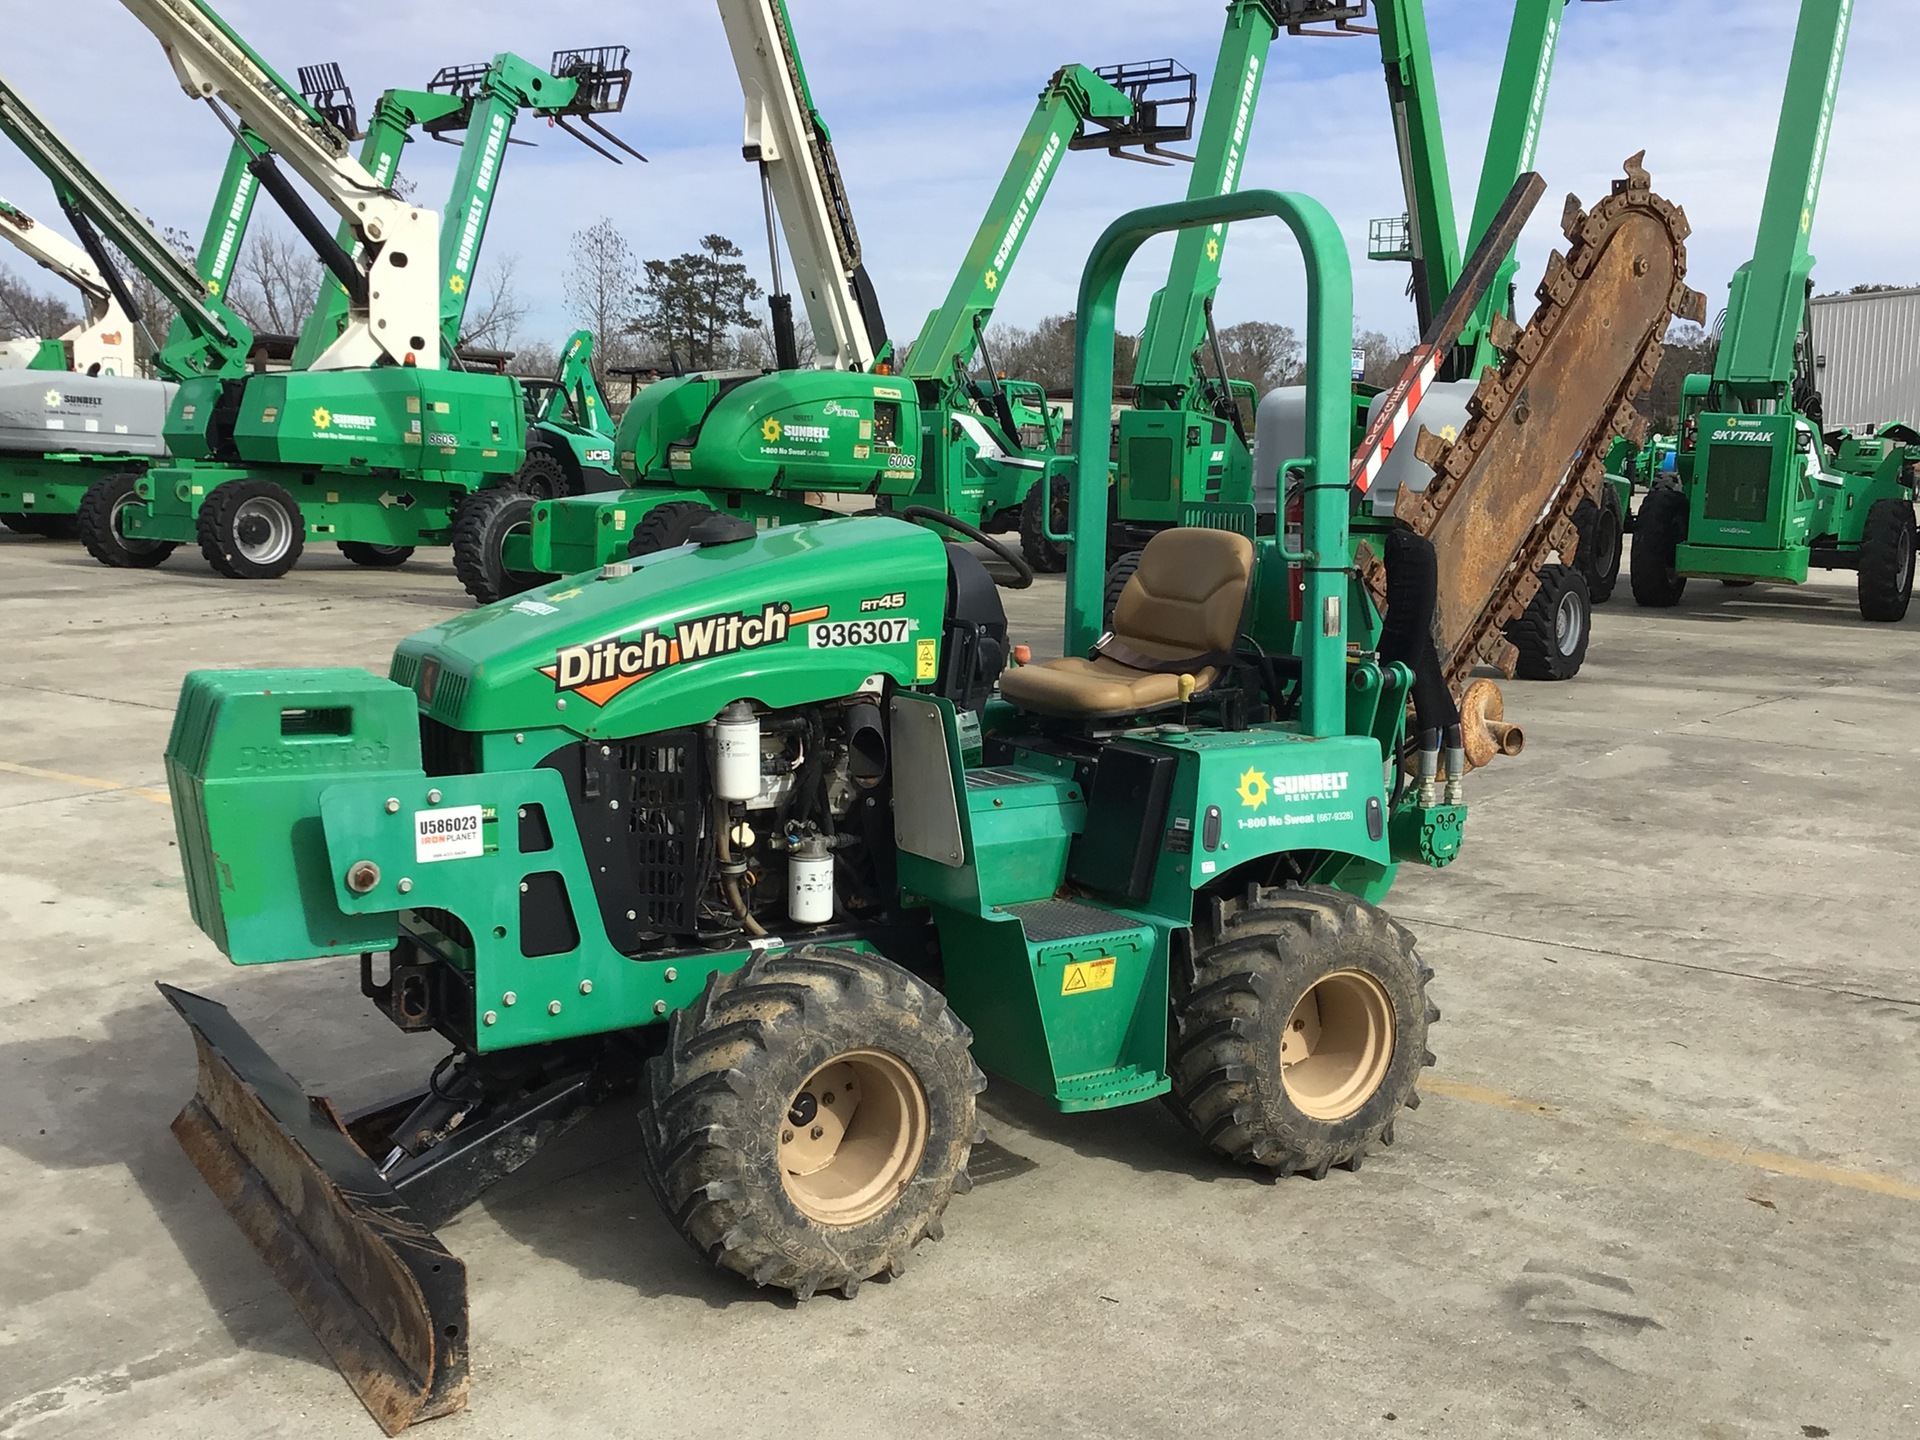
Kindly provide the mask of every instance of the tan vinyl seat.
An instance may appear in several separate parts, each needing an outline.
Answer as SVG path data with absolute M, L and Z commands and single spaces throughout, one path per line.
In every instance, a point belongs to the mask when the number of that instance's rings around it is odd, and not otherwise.
M 1116 604 L 1107 650 L 1156 665 L 1194 661 L 1184 672 L 1143 669 L 1105 652 L 1090 659 L 1070 657 L 1007 670 L 1000 679 L 1002 696 L 1024 710 L 1061 717 L 1094 718 L 1128 715 L 1179 703 L 1181 673 L 1192 675 L 1195 695 L 1205 692 L 1218 678 L 1224 658 L 1235 648 L 1253 563 L 1253 544 L 1245 536 L 1223 530 L 1175 527 L 1152 537 Z

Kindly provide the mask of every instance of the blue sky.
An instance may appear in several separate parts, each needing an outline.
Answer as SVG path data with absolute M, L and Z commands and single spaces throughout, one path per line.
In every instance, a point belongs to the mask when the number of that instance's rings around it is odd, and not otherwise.
M 652 162 L 614 167 L 545 127 L 522 126 L 539 148 L 512 150 L 487 254 L 517 256 L 528 338 L 557 342 L 573 324 L 562 295 L 568 235 L 602 215 L 613 217 L 640 256 L 673 255 L 715 229 L 741 242 L 764 283 L 766 268 L 756 175 L 739 157 L 740 96 L 712 0 L 459 0 L 387 0 L 379 7 L 228 0 L 220 11 L 285 73 L 314 60 L 339 60 L 365 109 L 382 87 L 423 84 L 438 67 L 511 49 L 541 61 L 558 47 L 630 44 L 637 78 L 625 113 L 609 123 Z M 1046 78 L 1057 65 L 1175 57 L 1208 80 L 1225 9 L 1217 0 L 979 0 L 961 6 L 858 0 L 789 0 L 817 102 L 830 123 L 881 302 L 896 337 L 910 336 L 943 294 Z M 1538 161 L 1550 189 L 1523 246 L 1522 282 L 1538 280 L 1566 191 L 1597 200 L 1627 154 L 1645 147 L 1656 184 L 1693 220 L 1690 279 L 1719 308 L 1730 272 L 1751 250 L 1797 9 L 1792 0 L 1620 0 L 1570 5 Z M 11 5 L 3 69 L 125 195 L 159 222 L 199 231 L 225 154 L 224 131 L 180 91 L 151 35 L 121 7 L 91 0 L 81 5 Z M 1412 330 L 1404 268 L 1364 260 L 1367 220 L 1403 209 L 1375 42 L 1282 38 L 1273 46 L 1243 184 L 1307 191 L 1330 207 L 1356 254 L 1358 323 L 1398 334 Z M 1920 195 L 1899 177 L 1920 113 L 1904 72 L 1920 45 L 1920 5 L 1883 3 L 1858 7 L 1814 242 L 1822 290 L 1868 281 L 1920 283 Z M 1063 167 L 1003 295 L 997 318 L 1024 323 L 1071 307 L 1081 262 L 1097 233 L 1121 210 L 1183 195 L 1187 167 L 1161 170 L 1076 152 Z M 1470 210 L 1511 10 L 1502 0 L 1428 0 L 1457 206 Z M 1298 258 L 1277 226 L 1237 230 L 1229 248 L 1219 318 L 1302 321 Z M 0 195 L 57 222 L 46 183 L 22 156 L 0 145 Z M 432 203 L 445 196 L 456 151 L 423 142 L 403 162 Z M 1164 246 L 1136 260 L 1120 323 L 1137 329 L 1164 262 Z

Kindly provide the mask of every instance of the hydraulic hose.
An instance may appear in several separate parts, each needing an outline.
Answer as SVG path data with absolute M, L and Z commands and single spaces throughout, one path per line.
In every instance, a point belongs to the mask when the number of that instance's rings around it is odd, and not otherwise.
M 952 515 L 927 506 L 909 505 L 894 512 L 895 517 L 912 522 L 928 523 L 952 529 L 987 548 L 993 555 L 1014 570 L 1017 582 L 1003 588 L 1024 589 L 1033 584 L 1033 571 L 1022 556 L 984 533 L 975 526 Z
M 1418 723 L 1423 732 L 1443 731 L 1460 725 L 1459 711 L 1444 676 L 1432 632 L 1437 603 L 1437 558 L 1431 540 L 1401 528 L 1388 534 L 1385 546 L 1387 612 L 1378 649 L 1382 660 L 1406 664 L 1413 673 L 1412 698 Z
M 1464 742 L 1459 709 L 1445 679 L 1433 633 L 1437 601 L 1437 558 L 1431 541 L 1408 530 L 1394 530 L 1386 538 L 1387 610 L 1378 651 L 1383 661 L 1406 664 L 1413 673 L 1412 697 L 1419 734 L 1416 778 L 1422 806 L 1436 802 L 1441 744 L 1447 746 L 1448 802 L 1457 804 L 1465 771 Z

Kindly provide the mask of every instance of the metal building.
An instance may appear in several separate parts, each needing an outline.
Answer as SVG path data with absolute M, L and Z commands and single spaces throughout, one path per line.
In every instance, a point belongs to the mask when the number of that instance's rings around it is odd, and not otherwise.
M 1920 287 L 1853 295 L 1820 296 L 1812 300 L 1812 325 L 1825 424 L 1829 427 L 1851 427 L 1902 421 L 1920 427 Z

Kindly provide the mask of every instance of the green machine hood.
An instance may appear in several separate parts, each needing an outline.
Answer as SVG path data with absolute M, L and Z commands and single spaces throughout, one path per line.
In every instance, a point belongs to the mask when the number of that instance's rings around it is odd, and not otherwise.
M 706 723 L 730 702 L 748 698 L 775 709 L 857 690 L 874 675 L 908 687 L 935 679 L 948 578 L 944 543 L 924 528 L 880 517 L 860 517 L 769 529 L 741 541 L 679 548 L 561 580 L 415 633 L 396 648 L 391 678 L 414 691 L 428 715 L 461 731 L 488 732 L 563 729 L 585 737 L 629 736 Z

